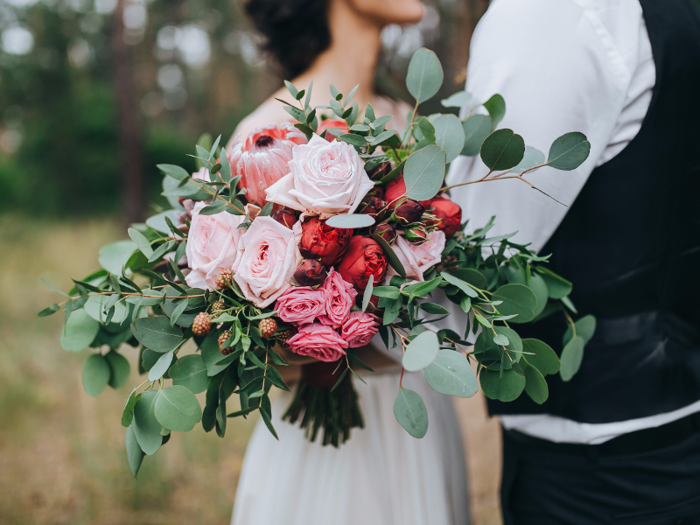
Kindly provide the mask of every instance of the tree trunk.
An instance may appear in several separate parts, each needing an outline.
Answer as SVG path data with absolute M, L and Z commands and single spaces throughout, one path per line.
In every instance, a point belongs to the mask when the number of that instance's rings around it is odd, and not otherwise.
M 125 0 L 118 0 L 113 16 L 112 53 L 115 86 L 117 93 L 117 103 L 120 134 L 124 200 L 123 211 L 123 220 L 127 223 L 138 222 L 143 219 L 144 205 L 144 188 L 141 138 L 139 133 L 138 112 L 129 49 L 124 38 L 124 28 L 123 17 Z

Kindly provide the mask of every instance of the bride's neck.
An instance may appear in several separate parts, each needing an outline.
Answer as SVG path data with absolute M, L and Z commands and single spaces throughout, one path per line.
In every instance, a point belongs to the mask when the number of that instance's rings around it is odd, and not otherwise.
M 353 100 L 359 102 L 361 109 L 369 102 L 373 102 L 375 97 L 374 86 L 374 76 L 381 45 L 381 25 L 357 14 L 345 2 L 331 1 L 329 8 L 328 19 L 331 38 L 330 47 L 318 56 L 309 69 L 293 81 L 299 89 L 306 88 L 311 80 L 315 83 L 312 98 L 313 105 L 327 105 L 330 98 L 329 85 L 333 84 L 343 95 L 347 96 L 351 89 L 359 83 L 359 88 Z

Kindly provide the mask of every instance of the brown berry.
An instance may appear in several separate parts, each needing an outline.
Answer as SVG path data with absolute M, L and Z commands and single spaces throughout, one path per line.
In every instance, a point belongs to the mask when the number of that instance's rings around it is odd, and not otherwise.
M 224 289 L 228 287 L 228 283 L 232 283 L 232 274 L 231 270 L 222 270 L 222 272 L 218 275 L 216 279 L 216 283 L 217 289 Z
M 277 329 L 277 324 L 275 320 L 271 318 L 266 318 L 261 320 L 259 324 L 259 328 L 261 332 L 263 338 L 269 338 L 273 337 Z
M 211 311 L 215 313 L 223 311 L 225 308 L 225 304 L 222 300 L 218 300 L 213 303 L 211 307 Z
M 282 343 L 283 346 L 287 347 L 286 342 L 298 332 L 297 328 L 292 327 L 283 331 L 278 334 L 278 338 Z
M 192 329 L 193 333 L 198 336 L 204 336 L 208 334 L 211 329 L 211 316 L 207 313 L 201 311 L 195 318 L 193 322 Z
M 218 339 L 218 345 L 220 352 L 224 355 L 228 355 L 233 352 L 233 348 L 231 347 L 224 348 L 223 346 L 228 340 L 228 339 L 232 337 L 232 332 L 227 330 L 222 333 L 221 334 Z

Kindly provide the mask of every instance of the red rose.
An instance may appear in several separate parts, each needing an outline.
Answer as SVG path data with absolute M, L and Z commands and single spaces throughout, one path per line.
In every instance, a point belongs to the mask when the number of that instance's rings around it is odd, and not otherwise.
M 374 283 L 380 283 L 385 278 L 387 271 L 387 259 L 381 247 L 377 242 L 370 238 L 359 236 L 354 236 L 350 241 L 347 251 L 342 260 L 336 269 L 346 281 L 353 284 L 358 290 L 362 291 L 366 288 L 370 275 L 374 275 Z
M 390 205 L 393 208 L 400 203 L 400 199 L 406 196 L 406 188 L 403 176 L 402 174 L 385 185 L 385 194 L 384 198 Z M 420 204 L 425 207 L 430 203 L 430 199 L 426 201 L 419 201 Z
M 447 239 L 451 238 L 461 228 L 462 214 L 461 206 L 450 200 L 445 198 L 433 198 L 428 205 L 433 207 L 432 214 L 436 216 L 440 221 L 437 225 L 438 229 L 443 231 Z
M 288 208 L 284 208 L 275 212 L 272 216 L 272 218 L 281 224 L 291 229 L 297 221 L 299 216 L 299 212 L 292 210 Z
M 331 266 L 344 254 L 352 235 L 352 230 L 335 228 L 327 225 L 326 222 L 315 217 L 306 220 L 302 225 L 302 235 L 299 245 L 300 252 L 306 259 L 320 259 L 322 264 L 326 266 Z

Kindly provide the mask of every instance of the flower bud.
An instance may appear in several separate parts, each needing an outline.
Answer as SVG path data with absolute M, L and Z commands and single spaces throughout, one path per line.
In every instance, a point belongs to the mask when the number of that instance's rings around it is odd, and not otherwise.
M 294 273 L 294 278 L 299 286 L 303 286 L 314 287 L 323 284 L 327 276 L 327 270 L 318 260 L 307 259 L 300 264 Z
M 384 239 L 387 243 L 391 244 L 395 241 L 397 234 L 396 230 L 392 225 L 387 223 L 383 223 L 376 226 L 372 228 L 371 233 L 378 235 Z
M 406 238 L 410 243 L 417 245 L 421 244 L 427 240 L 428 234 L 426 230 L 422 225 L 418 224 L 412 224 L 405 230 Z
M 288 208 L 284 208 L 279 210 L 272 215 L 272 218 L 281 224 L 291 229 L 298 219 L 299 213 L 295 211 Z
M 380 164 L 368 171 L 368 176 L 373 180 L 378 180 L 382 178 L 388 174 L 392 170 L 392 166 L 389 162 L 385 162 Z
M 419 221 L 425 209 L 420 203 L 411 199 L 407 199 L 402 202 L 395 208 L 393 217 L 402 225 L 407 225 Z
M 357 209 L 357 213 L 365 214 L 369 215 L 377 220 L 381 220 L 381 216 L 385 215 L 386 202 L 380 198 L 371 196 L 373 197 L 365 197 L 360 204 Z

